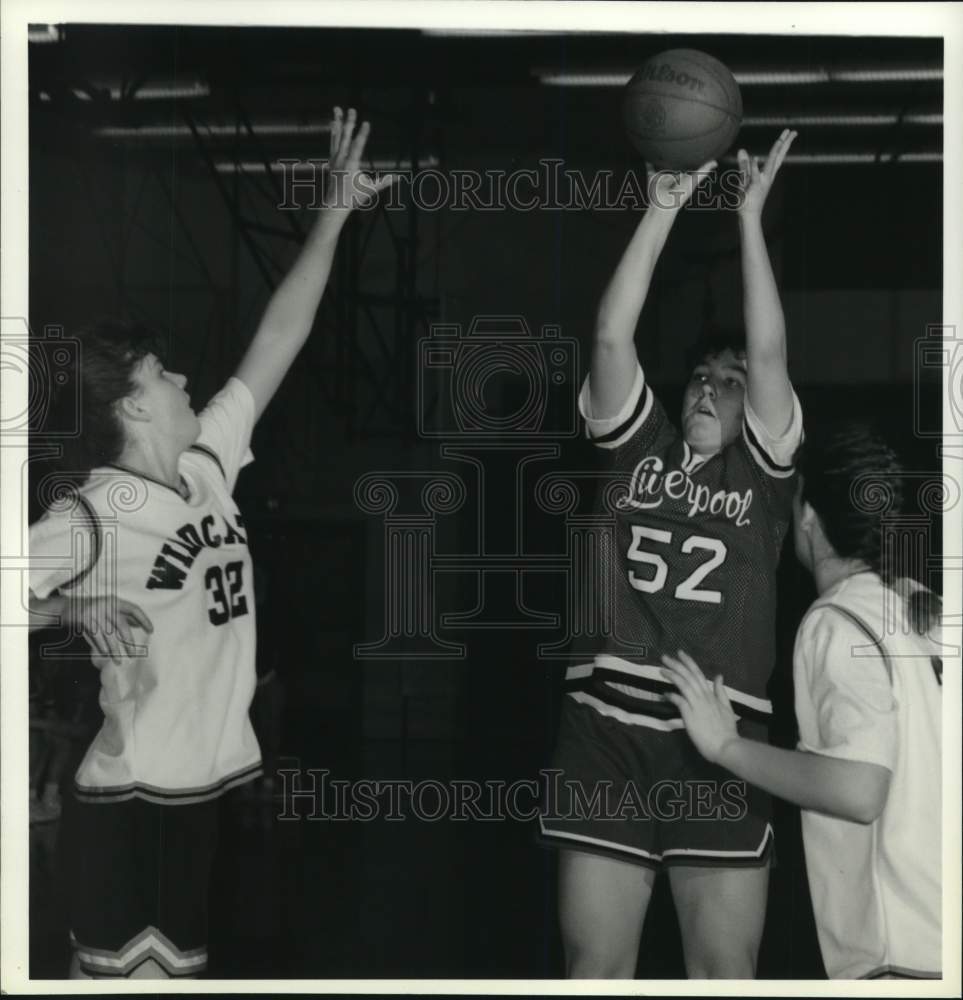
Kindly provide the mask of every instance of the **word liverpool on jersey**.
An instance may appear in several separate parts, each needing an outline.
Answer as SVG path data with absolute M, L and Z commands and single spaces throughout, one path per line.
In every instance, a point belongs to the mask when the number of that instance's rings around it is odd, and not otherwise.
M 688 505 L 688 517 L 694 517 L 707 512 L 715 515 L 720 514 L 732 520 L 739 527 L 751 524 L 747 514 L 753 499 L 752 488 L 747 488 L 744 492 L 719 490 L 713 493 L 705 484 L 696 484 L 687 472 L 680 469 L 674 469 L 663 475 L 664 462 L 658 456 L 650 455 L 639 462 L 634 471 L 628 492 L 616 502 L 617 509 L 649 509 L 661 507 L 664 497 L 671 499 L 684 499 Z

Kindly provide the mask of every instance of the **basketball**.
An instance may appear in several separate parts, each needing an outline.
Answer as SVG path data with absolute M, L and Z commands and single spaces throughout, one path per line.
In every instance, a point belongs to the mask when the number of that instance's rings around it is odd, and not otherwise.
M 657 168 L 675 170 L 692 170 L 711 159 L 717 159 L 730 148 L 740 128 L 742 117 L 742 101 L 738 84 L 727 67 L 714 57 L 698 50 L 677 49 L 666 51 L 647 60 L 626 85 L 623 106 L 623 119 L 628 138 L 639 153 Z

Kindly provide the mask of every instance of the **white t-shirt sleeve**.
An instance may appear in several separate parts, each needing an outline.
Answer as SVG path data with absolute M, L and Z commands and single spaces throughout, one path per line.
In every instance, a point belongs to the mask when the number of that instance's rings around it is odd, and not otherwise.
M 47 512 L 29 528 L 29 588 L 39 598 L 44 599 L 61 588 L 78 585 L 89 576 L 100 555 L 100 536 L 96 523 L 88 513 L 88 509 L 79 501 L 70 511 Z
M 751 454 L 759 466 L 770 475 L 779 478 L 789 477 L 794 473 L 793 459 L 803 437 L 802 408 L 797 396 L 793 390 L 792 395 L 792 417 L 789 427 L 783 435 L 775 437 L 770 434 L 752 408 L 747 394 L 744 405 L 743 433 Z
M 199 416 L 201 431 L 195 447 L 216 457 L 223 471 L 229 490 L 233 491 L 240 469 L 254 460 L 250 449 L 250 442 L 254 424 L 255 404 L 249 389 L 241 380 L 231 377 L 220 392 L 213 397 Z
M 897 708 L 887 664 L 865 633 L 836 612 L 818 609 L 805 620 L 797 638 L 794 659 L 795 700 L 800 733 L 799 749 L 835 758 L 876 764 L 892 770 L 895 764 L 898 746 Z
M 640 364 L 636 360 L 636 370 L 633 384 L 625 401 L 618 414 L 607 418 L 595 418 L 592 412 L 589 376 L 584 380 L 578 399 L 579 412 L 585 423 L 587 436 L 599 447 L 610 449 L 617 448 L 628 440 L 646 423 L 653 411 L 654 396 L 647 384 Z

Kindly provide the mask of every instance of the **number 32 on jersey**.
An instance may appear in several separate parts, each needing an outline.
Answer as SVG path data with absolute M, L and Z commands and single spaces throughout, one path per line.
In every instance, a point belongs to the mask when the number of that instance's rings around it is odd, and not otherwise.
M 222 625 L 232 619 L 248 613 L 247 598 L 244 593 L 243 562 L 234 560 L 223 567 L 218 565 L 210 566 L 205 573 L 205 584 L 209 595 L 208 610 L 209 619 L 213 625 Z
M 640 575 L 634 568 L 628 571 L 629 582 L 635 589 L 647 593 L 657 593 L 665 587 L 670 565 L 658 550 L 674 546 L 672 532 L 638 525 L 632 525 L 633 539 L 627 554 L 629 560 L 651 569 L 651 575 Z M 722 599 L 721 591 L 700 587 L 711 573 L 723 564 L 727 555 L 727 548 L 720 539 L 694 535 L 686 538 L 679 547 L 682 554 L 690 554 L 700 551 L 707 552 L 707 557 L 686 578 L 675 587 L 674 596 L 679 599 L 720 605 Z

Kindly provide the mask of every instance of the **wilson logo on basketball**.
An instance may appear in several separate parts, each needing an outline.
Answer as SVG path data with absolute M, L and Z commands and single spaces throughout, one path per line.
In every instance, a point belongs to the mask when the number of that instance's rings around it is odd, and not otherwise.
M 669 64 L 663 63 L 657 67 L 652 65 L 643 66 L 640 73 L 641 78 L 654 81 L 674 83 L 681 87 L 685 87 L 691 92 L 701 92 L 705 87 L 704 81 L 683 71 L 676 72 Z
M 664 105 L 659 100 L 651 99 L 638 109 L 638 124 L 641 131 L 651 134 L 660 132 L 664 130 L 666 121 L 666 113 Z

